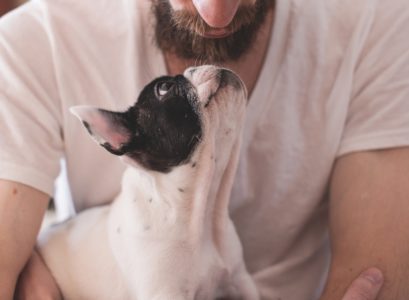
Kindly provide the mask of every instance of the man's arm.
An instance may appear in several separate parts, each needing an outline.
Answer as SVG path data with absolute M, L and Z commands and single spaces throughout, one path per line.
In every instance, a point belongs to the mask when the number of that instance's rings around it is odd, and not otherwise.
M 36 252 L 32 252 L 44 213 L 46 209 L 49 197 L 45 194 L 37 190 L 21 184 L 5 180 L 0 180 L 0 299 L 11 300 L 13 296 L 17 278 L 30 256 L 32 257 L 26 267 L 19 286 L 21 289 L 17 292 L 16 299 L 33 299 L 37 300 L 52 299 L 62 299 L 59 290 L 40 257 Z M 367 279 L 361 276 L 355 280 L 349 289 L 343 300 L 371 300 L 376 299 L 370 296 L 376 294 L 380 284 L 376 285 L 368 284 Z M 362 295 L 367 298 L 357 298 Z
M 0 180 L 0 299 L 12 299 L 17 278 L 32 252 L 49 199 L 47 195 L 37 190 L 21 184 L 4 180 Z
M 331 180 L 330 195 L 330 227 L 332 254 L 331 266 L 326 288 L 321 300 L 332 300 L 341 299 L 347 288 L 359 273 L 372 266 L 379 268 L 384 273 L 385 282 L 377 300 L 404 300 L 409 299 L 409 147 L 390 150 L 359 152 L 343 156 L 336 162 Z

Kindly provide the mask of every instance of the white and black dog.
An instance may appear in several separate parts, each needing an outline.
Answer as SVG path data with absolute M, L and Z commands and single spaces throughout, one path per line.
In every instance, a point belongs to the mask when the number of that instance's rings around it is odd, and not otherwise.
M 82 106 L 72 108 L 72 112 L 78 116 L 94 139 L 111 153 L 122 156 L 123 160 L 129 165 L 123 176 L 121 192 L 111 205 L 87 210 L 69 221 L 51 228 L 38 242 L 38 250 L 54 276 L 65 299 L 114 300 L 136 299 L 141 300 L 213 300 L 219 298 L 252 300 L 259 299 L 257 289 L 244 264 L 241 244 L 228 212 L 229 197 L 238 161 L 242 127 L 244 120 L 247 99 L 246 90 L 240 79 L 231 71 L 211 66 L 186 69 L 184 75 L 159 77 L 144 88 L 136 104 L 124 112 L 113 112 L 96 108 Z

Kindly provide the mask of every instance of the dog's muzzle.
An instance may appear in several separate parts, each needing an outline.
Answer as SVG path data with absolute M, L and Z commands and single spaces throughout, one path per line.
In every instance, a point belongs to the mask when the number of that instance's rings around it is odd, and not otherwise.
M 194 67 L 189 68 L 184 72 L 184 76 L 198 89 L 198 92 L 207 93 L 207 97 L 201 97 L 206 100 L 209 101 L 222 89 L 229 87 L 239 92 L 243 92 L 245 97 L 247 100 L 247 90 L 244 84 L 240 78 L 231 70 L 210 65 L 204 65 L 206 66 Z

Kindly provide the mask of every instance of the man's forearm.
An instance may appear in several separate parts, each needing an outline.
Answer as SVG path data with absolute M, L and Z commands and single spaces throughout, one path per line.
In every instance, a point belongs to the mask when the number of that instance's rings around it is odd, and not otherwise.
M 13 299 L 13 296 L 17 278 L 17 274 L 0 266 L 1 271 L 0 272 L 0 299 L 6 299 L 4 300 Z
M 0 180 L 0 299 L 12 299 L 17 278 L 19 274 L 32 252 L 43 216 L 46 209 L 49 197 L 45 194 L 22 184 L 4 180 Z
M 23 268 L 31 253 L 30 250 L 31 249 L 30 245 L 22 245 L 19 248 L 19 243 L 16 242 L 16 238 L 11 235 L 10 227 L 10 223 L 2 219 L 0 229 L 0 299 L 12 300 L 16 284 L 19 274 Z
M 358 152 L 339 158 L 334 168 L 330 191 L 330 227 L 332 258 L 331 266 L 324 299 L 338 300 L 347 287 L 358 274 L 369 267 L 377 267 L 383 272 L 385 279 L 385 284 L 376 300 L 409 300 L 409 237 L 408 233 L 409 223 L 409 208 L 408 204 L 409 186 L 409 177 L 405 176 L 409 168 L 409 148 L 401 148 L 373 152 Z

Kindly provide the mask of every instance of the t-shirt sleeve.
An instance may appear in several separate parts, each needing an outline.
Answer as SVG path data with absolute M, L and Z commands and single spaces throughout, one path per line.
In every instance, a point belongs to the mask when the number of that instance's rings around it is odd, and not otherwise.
M 34 1 L 0 19 L 0 178 L 20 182 L 52 195 L 54 188 L 54 181 L 59 172 L 59 161 L 62 155 L 63 147 L 61 125 L 61 115 L 57 85 L 53 66 L 52 41 L 48 38 L 47 27 L 47 22 L 38 1 Z
M 409 2 L 405 0 L 395 0 L 387 1 L 380 0 L 374 10 L 373 19 L 359 57 L 354 76 L 353 91 L 342 139 L 339 148 L 338 155 L 346 154 L 351 152 L 409 146 L 409 41 L 408 37 L 409 19 Z

